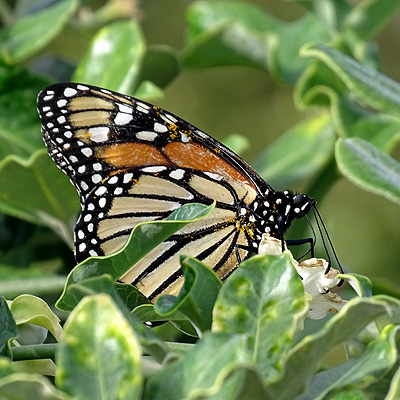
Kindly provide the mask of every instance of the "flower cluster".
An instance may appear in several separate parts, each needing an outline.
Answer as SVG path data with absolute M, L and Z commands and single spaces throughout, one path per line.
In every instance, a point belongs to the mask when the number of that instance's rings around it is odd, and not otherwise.
M 312 319 L 321 319 L 329 312 L 338 313 L 347 302 L 340 297 L 337 293 L 330 292 L 329 290 L 337 286 L 340 281 L 337 277 L 339 271 L 333 268 L 328 268 L 328 263 L 325 259 L 319 258 L 311 258 L 298 263 L 294 258 L 292 254 L 287 248 L 285 243 L 284 248 L 289 254 L 293 264 L 301 278 L 309 305 L 309 312 L 308 317 Z M 281 241 L 264 233 L 259 246 L 259 254 L 279 255 L 282 251 Z

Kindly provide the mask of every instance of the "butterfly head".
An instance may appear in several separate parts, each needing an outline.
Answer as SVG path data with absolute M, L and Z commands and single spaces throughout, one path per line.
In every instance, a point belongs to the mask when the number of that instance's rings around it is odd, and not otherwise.
M 315 200 L 307 195 L 305 194 L 297 194 L 293 196 L 293 213 L 295 218 L 300 218 L 307 214 L 315 204 Z

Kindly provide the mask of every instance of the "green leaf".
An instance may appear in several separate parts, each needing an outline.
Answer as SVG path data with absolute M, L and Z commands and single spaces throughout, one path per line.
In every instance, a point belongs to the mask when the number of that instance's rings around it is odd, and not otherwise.
M 51 384 L 49 380 L 42 376 L 33 374 L 19 373 L 12 374 L 13 375 L 0 379 L 0 398 L 6 400 L 24 400 L 28 399 L 53 400 L 73 400 L 68 395 L 58 390 Z
M 309 42 L 317 37 L 319 41 L 326 42 L 330 41 L 332 34 L 327 28 L 326 24 L 312 14 L 306 14 L 301 18 L 289 23 L 282 23 L 277 26 L 273 38 L 270 42 L 269 57 L 268 63 L 271 74 L 277 79 L 294 84 L 309 64 L 311 62 L 299 56 L 300 49 L 304 44 Z
M 117 293 L 129 310 L 132 310 L 136 307 L 141 304 L 149 304 L 150 302 L 136 287 L 130 284 L 120 283 L 118 282 L 114 283 L 114 287 Z
M 0 381 L 1 379 L 2 378 L 11 375 L 15 372 L 14 366 L 15 364 L 8 358 L 0 356 Z
M 57 342 L 60 338 L 62 333 L 62 329 L 59 322 L 59 318 L 55 315 L 45 301 L 37 297 L 26 294 L 18 297 L 12 301 L 10 308 L 16 323 L 19 327 L 23 324 L 33 324 L 45 328 L 52 333 Z
M 344 26 L 353 32 L 354 32 L 361 38 L 365 40 L 369 40 L 378 34 L 388 20 L 394 16 L 397 9 L 400 5 L 399 0 L 370 0 L 361 2 L 353 8 L 346 18 Z
M 185 279 L 184 284 L 178 296 L 163 295 L 155 301 L 155 311 L 161 315 L 167 316 L 172 313 L 178 310 L 185 315 L 195 328 L 199 336 L 207 330 L 211 329 L 212 317 L 212 310 L 222 283 L 216 274 L 209 268 L 194 258 L 181 256 L 181 263 L 183 274 Z
M 202 339 L 176 362 L 165 367 L 158 373 L 149 379 L 146 385 L 144 396 L 144 400 L 152 400 L 158 398 L 162 394 L 163 400 L 190 399 L 196 399 L 201 396 L 207 397 L 216 393 L 224 386 L 227 379 L 233 372 L 251 365 L 251 359 L 246 350 L 246 338 L 242 335 L 212 334 L 207 332 Z
M 370 68 L 365 67 L 352 58 L 344 54 L 337 50 L 321 44 L 313 44 L 311 43 L 304 46 L 301 50 L 300 55 L 307 57 L 314 57 L 325 63 L 344 83 L 349 91 L 355 95 L 360 103 L 364 105 L 386 113 L 392 114 L 398 117 L 400 116 L 400 85 L 386 76 Z
M 284 358 L 291 346 L 298 320 L 306 315 L 308 311 L 308 305 L 305 300 L 303 287 L 289 256 L 286 253 L 280 256 L 256 256 L 243 262 L 226 281 L 221 290 L 214 308 L 213 321 L 213 331 L 234 334 L 244 334 L 249 338 L 248 346 L 259 372 L 265 381 L 274 378 L 279 375 Z
M 18 336 L 17 326 L 10 310 L 4 298 L 0 295 L 0 356 L 9 356 L 10 352 L 9 351 L 9 341 L 14 338 Z
M 212 211 L 214 205 L 208 206 L 201 204 L 187 204 L 172 212 L 165 221 L 157 221 L 139 224 L 132 231 L 129 239 L 123 248 L 114 254 L 109 256 L 101 257 L 91 257 L 79 264 L 72 270 L 68 276 L 66 285 L 63 293 L 56 304 L 58 308 L 69 311 L 75 307 L 77 300 L 74 295 L 69 294 L 69 287 L 86 279 L 104 274 L 109 274 L 115 281 L 119 278 L 134 265 L 145 255 L 170 236 L 188 223 L 207 215 Z
M 63 239 L 72 246 L 72 229 L 75 219 L 75 215 L 79 208 L 79 201 L 74 188 L 70 185 L 66 176 L 59 171 L 45 151 L 38 151 L 28 161 L 24 161 L 14 156 L 9 156 L 0 163 L 0 187 L 4 188 L 0 191 L 0 211 L 34 223 L 50 227 Z
M 86 297 L 71 314 L 66 323 L 62 340 L 59 345 L 57 356 L 57 362 L 58 368 L 56 378 L 57 386 L 77 399 L 126 399 L 132 400 L 140 398 L 142 379 L 140 368 L 140 347 L 136 336 L 129 323 L 107 295 L 100 294 L 94 296 Z
M 397 161 L 365 141 L 359 138 L 352 138 L 350 139 L 340 139 L 337 141 L 335 154 L 338 167 L 344 176 L 358 186 L 366 190 L 383 196 L 396 203 L 400 203 L 400 165 Z
M 164 92 L 160 88 L 149 81 L 142 81 L 139 85 L 137 89 L 134 94 L 136 98 L 137 97 L 144 100 L 152 101 L 156 99 L 162 99 L 164 96 Z
M 184 63 L 186 67 L 202 68 L 214 66 L 231 65 L 238 65 L 264 69 L 265 70 L 267 66 L 268 36 L 265 32 L 276 27 L 277 23 L 275 19 L 256 7 L 252 5 L 235 1 L 217 1 L 211 2 L 199 1 L 190 6 L 187 11 L 188 43 L 184 51 Z
M 302 3 L 303 6 L 311 11 L 327 28 L 333 32 L 343 30 L 343 22 L 348 14 L 352 10 L 351 6 L 347 0 L 335 0 L 333 1 L 329 0 L 325 1 L 315 0 L 309 0 Z
M 253 164 L 258 173 L 274 187 L 278 189 L 286 188 L 298 183 L 307 179 L 324 167 L 332 156 L 334 147 L 335 137 L 330 118 L 328 114 L 321 114 L 292 128 L 260 154 Z
M 350 100 L 339 94 L 330 92 L 332 114 L 336 129 L 341 136 L 346 137 L 359 137 L 366 140 L 383 151 L 388 153 L 391 152 L 396 145 L 400 140 L 400 120 L 396 117 L 385 114 L 371 112 L 350 101 Z
M 179 62 L 178 55 L 175 49 L 165 45 L 152 45 L 154 46 L 148 47 L 143 59 L 141 66 L 140 78 L 139 81 L 149 81 L 158 87 L 164 88 L 176 78 L 181 69 Z
M 337 279 L 343 279 L 348 282 L 351 287 L 355 290 L 358 296 L 363 297 L 371 297 L 372 295 L 372 282 L 366 277 L 362 275 L 352 273 L 349 273 L 345 274 L 341 274 L 337 275 Z
M 18 20 L 13 24 L 4 28 L 0 33 L 0 52 L 5 59 L 11 62 L 19 62 L 27 59 L 50 42 L 60 31 L 77 8 L 78 4 L 78 0 L 63 0 L 55 3 L 51 6 L 46 8 L 42 11 L 28 15 Z
M 298 400 L 321 400 L 325 399 L 327 394 L 333 390 L 343 388 L 352 385 L 352 387 L 364 387 L 380 378 L 392 368 L 398 357 L 396 346 L 396 340 L 400 326 L 389 325 L 384 329 L 379 338 L 371 342 L 363 353 L 356 357 L 351 358 L 344 363 L 338 366 L 319 373 L 314 378 L 304 394 L 296 398 Z
M 400 368 L 398 368 L 394 375 L 392 380 L 390 386 L 389 390 L 385 398 L 385 400 L 395 400 L 400 398 Z
M 127 287 L 121 292 L 122 285 L 115 283 L 109 274 L 102 274 L 104 275 L 90 277 L 81 281 L 77 284 L 70 285 L 68 289 L 68 298 L 71 303 L 73 300 L 76 304 L 86 296 L 90 296 L 98 294 L 107 294 L 123 314 L 136 334 L 140 336 L 141 343 L 145 348 L 148 354 L 150 354 L 157 360 L 161 361 L 166 356 L 166 350 L 164 344 L 156 338 L 152 331 L 140 322 L 133 313 L 129 313 L 131 304 L 134 299 L 128 297 L 135 297 L 140 303 L 144 299 L 148 300 L 142 295 L 131 285 L 123 285 Z M 124 293 L 125 297 L 121 299 L 120 293 Z M 132 288 L 129 292 L 127 289 L 128 286 Z
M 18 65 L 8 65 L 0 61 L 0 159 L 11 154 L 27 157 L 31 156 L 34 151 L 43 148 L 43 141 L 40 132 L 40 125 L 36 108 L 36 100 L 38 92 L 51 83 L 47 79 L 34 75 L 27 69 Z
M 319 364 L 324 355 L 341 343 L 352 338 L 371 322 L 384 318 L 391 323 L 396 324 L 400 323 L 400 302 L 396 299 L 385 296 L 376 296 L 368 298 L 353 298 L 349 302 L 340 312 L 332 317 L 319 331 L 314 334 L 307 336 L 293 348 L 284 365 L 282 378 L 268 387 L 271 392 L 279 400 L 293 399 L 297 396 L 304 392 L 309 383 L 318 369 Z
M 13 365 L 15 371 L 20 373 L 35 374 L 51 376 L 55 376 L 57 368 L 53 360 L 49 359 L 34 359 L 30 360 L 13 361 Z M 13 355 L 14 353 L 15 346 L 13 349 Z M 18 348 L 26 347 L 22 346 Z
M 139 74 L 145 50 L 145 42 L 139 25 L 135 22 L 131 20 L 129 21 L 121 21 L 108 25 L 99 31 L 94 38 L 86 54 L 76 70 L 72 81 L 94 85 L 125 93 L 134 93 L 139 83 Z

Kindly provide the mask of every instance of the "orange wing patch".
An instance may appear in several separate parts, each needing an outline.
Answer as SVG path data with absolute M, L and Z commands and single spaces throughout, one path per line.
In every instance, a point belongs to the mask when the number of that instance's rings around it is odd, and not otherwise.
M 121 143 L 119 144 L 109 145 L 101 147 L 96 155 L 99 158 L 111 165 L 118 168 L 125 168 L 141 166 L 160 165 L 169 166 L 170 164 L 158 149 L 151 145 L 139 143 Z
M 195 143 L 190 143 L 172 142 L 165 146 L 164 152 L 173 163 L 181 167 L 187 168 L 191 168 L 204 171 L 211 172 L 224 176 L 228 176 L 233 180 L 243 182 L 249 184 L 254 188 L 251 182 L 231 165 L 216 154 L 202 145 Z

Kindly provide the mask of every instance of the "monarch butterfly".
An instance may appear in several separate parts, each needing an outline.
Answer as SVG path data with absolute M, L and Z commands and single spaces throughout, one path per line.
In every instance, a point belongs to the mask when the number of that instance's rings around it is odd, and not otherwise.
M 219 142 L 184 120 L 158 107 L 137 99 L 105 89 L 82 84 L 53 84 L 38 95 L 38 110 L 42 123 L 42 132 L 49 154 L 59 168 L 66 173 L 80 195 L 82 211 L 75 228 L 75 256 L 78 263 L 91 256 L 108 255 L 118 250 L 125 244 L 133 227 L 141 222 L 164 219 L 174 210 L 184 204 L 194 202 L 209 204 L 216 200 L 216 207 L 209 216 L 189 224 L 158 246 L 128 271 L 120 280 L 134 285 L 151 300 L 164 293 L 177 294 L 183 282 L 178 255 L 182 253 L 198 257 L 224 280 L 236 267 L 239 261 L 249 258 L 256 250 L 264 232 L 281 239 L 293 220 L 305 216 L 314 205 L 314 200 L 305 194 L 294 194 L 288 190 L 281 192 L 276 191 L 255 172 L 245 161 Z

